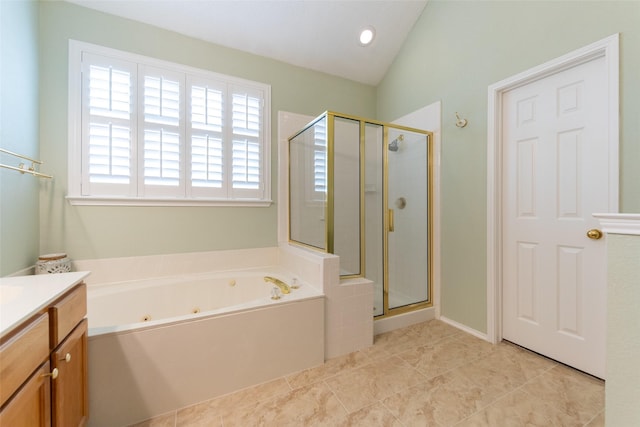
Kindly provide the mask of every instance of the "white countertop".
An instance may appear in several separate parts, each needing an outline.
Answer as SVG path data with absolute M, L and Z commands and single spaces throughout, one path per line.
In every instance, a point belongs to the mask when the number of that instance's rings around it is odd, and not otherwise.
M 88 276 L 91 272 L 74 272 L 68 273 L 33 275 L 0 278 L 0 338 L 32 315 L 48 305 L 54 300 Z

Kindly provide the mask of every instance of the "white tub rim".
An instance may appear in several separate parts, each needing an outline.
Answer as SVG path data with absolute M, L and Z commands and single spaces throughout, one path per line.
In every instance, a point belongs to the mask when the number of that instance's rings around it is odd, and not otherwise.
M 298 281 L 300 288 L 291 290 L 291 294 L 281 295 L 281 299 L 273 300 L 267 296 L 238 304 L 211 310 L 168 317 L 119 325 L 89 327 L 88 335 L 90 339 L 113 334 L 132 333 L 160 327 L 167 327 L 188 321 L 200 321 L 215 317 L 238 314 L 243 312 L 274 307 L 279 305 L 292 304 L 297 301 L 318 298 L 324 298 L 324 294 L 312 285 L 300 280 L 298 276 L 278 266 L 271 266 L 267 267 L 255 267 L 243 269 L 215 270 L 217 271 L 183 274 L 149 278 L 88 285 L 88 299 L 92 298 L 92 293 L 111 288 L 118 288 L 128 286 L 136 286 L 149 287 L 175 284 L 190 280 L 202 280 L 208 278 L 216 278 L 248 276 L 258 273 L 278 277 L 288 283 L 294 276 Z M 90 320 L 91 313 L 87 313 Z M 150 282 L 147 286 L 146 282 Z

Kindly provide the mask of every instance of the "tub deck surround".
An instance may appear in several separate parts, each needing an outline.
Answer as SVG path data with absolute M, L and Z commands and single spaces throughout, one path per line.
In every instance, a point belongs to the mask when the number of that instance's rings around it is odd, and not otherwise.
M 373 345 L 374 331 L 373 306 L 373 282 L 364 278 L 341 280 L 336 284 L 325 288 L 326 302 L 326 340 L 325 359 L 329 359 L 365 349 Z
M 364 349 L 373 345 L 373 282 L 364 278 L 340 280 L 339 272 L 340 266 L 340 259 L 337 255 L 323 253 L 300 247 L 281 243 L 279 257 L 281 265 L 297 274 L 312 283 L 320 283 L 325 297 L 325 359 L 330 359 Z
M 317 289 L 325 295 L 325 343 L 326 359 L 335 357 L 365 348 L 373 344 L 373 284 L 365 279 L 352 279 L 340 282 L 339 273 L 339 257 L 282 242 L 278 247 L 146 256 L 90 260 L 74 260 L 74 269 L 91 270 L 91 275 L 86 281 L 90 290 L 94 285 L 109 284 L 159 278 L 163 280 L 168 277 L 184 275 L 207 274 L 214 271 L 239 270 L 277 266 L 286 270 Z
M 125 425 L 322 364 L 327 359 L 369 347 L 373 341 L 373 286 L 366 278 L 340 282 L 338 257 L 287 245 L 281 247 L 103 260 L 76 261 L 76 266 L 92 270 L 92 280 L 88 282 L 90 335 L 89 340 L 91 425 Z M 233 303 L 231 312 L 213 306 L 193 307 L 193 302 L 181 302 L 178 297 L 147 297 L 122 294 L 113 300 L 120 303 L 105 311 L 114 313 L 125 310 L 129 302 L 134 307 L 148 301 L 168 299 L 170 306 L 187 312 L 199 307 L 199 313 L 169 314 L 170 321 L 157 320 L 154 314 L 148 322 L 138 322 L 146 310 L 134 311 L 130 320 L 124 320 L 125 324 L 101 320 L 100 308 L 92 308 L 94 296 L 107 297 L 117 288 L 137 292 L 139 288 L 167 285 L 179 278 L 181 294 L 187 294 L 187 281 L 216 278 L 225 292 L 239 286 L 250 274 L 256 277 L 257 289 L 265 295 L 240 304 Z M 303 285 L 275 302 L 270 299 L 273 283 L 264 283 L 264 276 L 273 276 L 290 285 L 294 276 Z M 207 299 L 203 296 L 195 296 L 199 304 Z
M 21 276 L 0 278 L 0 337 L 3 337 L 15 327 L 37 312 L 44 308 L 56 298 L 89 276 L 89 271 L 80 272 L 40 275 Z
M 89 393 L 91 418 L 88 426 L 115 426 L 126 425 L 283 376 L 324 364 L 324 300 L 322 295 L 298 300 L 180 321 L 151 327 L 89 336 Z

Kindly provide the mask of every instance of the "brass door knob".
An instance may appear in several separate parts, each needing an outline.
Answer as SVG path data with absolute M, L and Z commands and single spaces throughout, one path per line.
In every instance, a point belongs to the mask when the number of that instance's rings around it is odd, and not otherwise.
M 597 229 L 591 229 L 587 231 L 586 236 L 591 239 L 597 240 L 601 238 L 603 235 L 602 231 L 601 231 Z

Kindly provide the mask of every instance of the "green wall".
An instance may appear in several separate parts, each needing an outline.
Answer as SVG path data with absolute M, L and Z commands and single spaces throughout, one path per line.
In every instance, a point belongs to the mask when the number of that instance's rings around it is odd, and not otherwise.
M 73 259 L 86 259 L 269 246 L 276 245 L 276 207 L 262 208 L 193 207 L 110 207 L 70 206 L 65 200 L 67 168 L 67 96 L 68 38 L 75 39 L 272 84 L 272 171 L 277 169 L 277 111 L 282 110 L 311 115 L 330 110 L 390 121 L 441 99 L 443 108 L 442 139 L 442 315 L 481 331 L 486 331 L 486 155 L 487 87 L 491 84 L 617 32 L 621 33 L 621 209 L 625 212 L 640 212 L 640 116 L 640 2 L 630 1 L 519 1 L 515 2 L 430 0 L 382 83 L 376 88 L 230 49 L 63 2 L 0 2 L 2 47 L 1 146 L 45 159 L 43 170 L 56 176 L 51 182 L 0 170 L 1 223 L 0 276 L 30 266 L 39 252 L 67 251 Z M 454 126 L 456 110 L 470 122 L 463 130 Z M 272 195 L 277 203 L 277 173 L 272 174 Z
M 41 153 L 48 163 L 48 170 L 57 176 L 51 186 L 41 193 L 40 204 L 41 252 L 66 251 L 72 259 L 87 259 L 273 246 L 277 244 L 277 230 L 276 205 L 266 208 L 228 207 L 117 207 L 71 206 L 64 199 L 67 192 L 67 105 L 68 39 L 74 39 L 270 84 L 272 90 L 272 198 L 277 201 L 277 111 L 282 110 L 315 116 L 326 110 L 342 111 L 369 117 L 375 116 L 375 88 L 325 74 L 311 71 L 272 60 L 215 45 L 150 26 L 63 2 L 40 2 L 41 116 Z
M 625 212 L 640 212 L 640 100 L 640 2 L 632 1 L 452 1 L 430 0 L 377 91 L 377 119 L 389 121 L 437 101 L 442 100 L 442 249 L 442 278 L 441 291 L 442 315 L 480 331 L 486 331 L 486 195 L 487 87 L 492 84 L 615 33 L 621 33 L 621 209 Z M 465 129 L 455 128 L 455 111 L 459 113 L 470 122 Z
M 38 3 L 29 1 L 13 2 L 0 1 L 0 147 L 33 158 L 39 158 L 38 145 L 38 57 L 37 53 L 38 21 Z M 46 184 L 33 176 L 1 168 L 0 173 L 0 276 L 15 272 L 33 265 L 37 259 L 39 247 L 39 224 L 38 203 L 39 187 Z M 0 163 L 17 167 L 22 160 L 0 153 Z M 47 171 L 47 165 L 43 165 L 42 170 Z
M 606 426 L 640 426 L 640 408 L 637 404 L 640 400 L 640 371 L 637 366 L 640 355 L 640 311 L 637 307 L 637 303 L 640 299 L 640 244 L 640 235 L 607 234 L 608 277 L 607 298 L 607 362 L 605 392 L 606 416 Z

